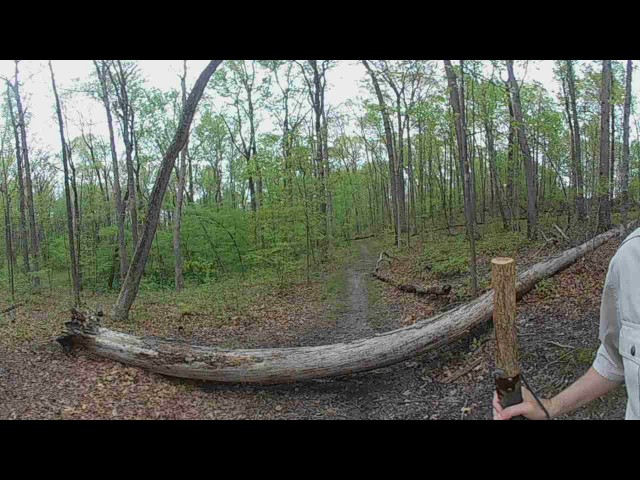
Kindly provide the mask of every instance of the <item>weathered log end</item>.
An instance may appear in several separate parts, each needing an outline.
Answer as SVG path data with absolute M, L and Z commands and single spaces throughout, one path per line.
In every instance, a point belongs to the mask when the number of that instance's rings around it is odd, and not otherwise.
M 77 342 L 78 338 L 97 335 L 100 327 L 100 318 L 104 315 L 101 310 L 95 313 L 84 312 L 74 307 L 71 310 L 71 321 L 65 323 L 66 330 L 56 340 L 62 347 L 67 354 L 72 354 Z

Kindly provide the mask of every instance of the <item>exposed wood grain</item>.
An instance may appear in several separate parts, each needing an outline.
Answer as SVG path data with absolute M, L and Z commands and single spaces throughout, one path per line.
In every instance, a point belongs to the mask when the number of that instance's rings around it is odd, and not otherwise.
M 493 318 L 496 341 L 496 365 L 498 372 L 495 380 L 498 396 L 503 407 L 514 405 L 522 402 L 520 379 L 520 368 L 516 324 L 516 265 L 514 260 L 510 258 L 493 258 L 492 263 L 492 285 L 494 289 L 494 307 Z

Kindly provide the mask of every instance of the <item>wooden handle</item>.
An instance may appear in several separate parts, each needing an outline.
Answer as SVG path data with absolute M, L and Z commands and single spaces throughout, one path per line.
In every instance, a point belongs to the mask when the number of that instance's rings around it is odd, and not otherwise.
M 496 389 L 501 405 L 505 408 L 522 402 L 520 375 L 519 354 L 516 325 L 516 268 L 515 261 L 511 258 L 504 258 L 500 257 L 492 259 L 492 280 L 494 291 L 494 310 L 493 317 L 496 339 L 496 356 L 495 361 L 498 372 L 495 381 Z M 525 419 L 520 416 L 513 419 Z

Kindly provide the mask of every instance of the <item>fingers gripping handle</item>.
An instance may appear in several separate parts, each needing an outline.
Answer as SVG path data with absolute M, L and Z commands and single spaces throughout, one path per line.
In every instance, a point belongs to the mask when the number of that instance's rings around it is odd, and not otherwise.
M 520 374 L 513 377 L 508 377 L 498 371 L 495 378 L 496 389 L 501 406 L 505 408 L 522 403 L 523 399 L 522 395 Z M 514 420 L 527 420 L 524 416 L 519 415 L 512 418 Z

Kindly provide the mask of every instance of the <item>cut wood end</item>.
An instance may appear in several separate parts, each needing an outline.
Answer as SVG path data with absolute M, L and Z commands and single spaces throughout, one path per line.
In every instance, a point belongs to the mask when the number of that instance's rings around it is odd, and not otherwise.
M 491 263 L 497 265 L 506 265 L 510 264 L 514 262 L 514 259 L 506 257 L 497 257 L 493 259 L 492 259 Z

